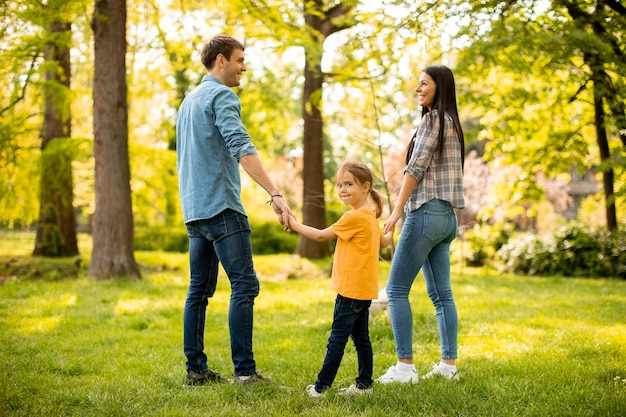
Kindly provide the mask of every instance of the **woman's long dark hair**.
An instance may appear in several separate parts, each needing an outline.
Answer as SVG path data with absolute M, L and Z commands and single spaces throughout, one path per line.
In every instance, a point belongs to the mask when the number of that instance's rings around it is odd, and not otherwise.
M 456 131 L 461 149 L 461 155 L 462 167 L 464 164 L 464 155 L 465 151 L 463 131 L 459 120 L 456 97 L 454 77 L 452 72 L 448 67 L 441 65 L 427 66 L 423 71 L 430 76 L 435 83 L 436 87 L 435 95 L 433 100 L 432 109 L 437 110 L 440 123 L 439 137 L 440 151 L 444 133 L 444 120 L 446 112 L 452 117 L 454 128 Z M 408 164 L 412 153 L 416 133 L 412 139 L 407 150 L 406 163 Z M 422 109 L 422 117 L 431 111 L 425 105 Z

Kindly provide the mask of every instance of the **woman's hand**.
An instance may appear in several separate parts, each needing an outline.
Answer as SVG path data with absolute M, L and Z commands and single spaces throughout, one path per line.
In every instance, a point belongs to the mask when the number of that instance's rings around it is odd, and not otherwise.
M 402 212 L 398 210 L 394 209 L 390 216 L 384 224 L 384 233 L 393 232 L 396 224 L 400 218 L 402 214 Z

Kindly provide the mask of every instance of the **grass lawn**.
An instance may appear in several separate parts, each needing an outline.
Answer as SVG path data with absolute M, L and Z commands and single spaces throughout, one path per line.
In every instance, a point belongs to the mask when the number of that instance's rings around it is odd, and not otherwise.
M 75 274 L 66 274 L 74 260 L 46 261 L 29 259 L 33 235 L 0 235 L 0 416 L 481 416 L 626 416 L 626 280 L 606 279 L 533 278 L 491 274 L 466 268 L 452 277 L 460 317 L 458 365 L 462 381 L 428 380 L 413 386 L 375 384 L 373 395 L 343 398 L 336 389 L 350 385 L 356 375 L 356 354 L 349 344 L 334 386 L 325 398 L 310 399 L 305 392 L 306 385 L 313 383 L 322 363 L 332 317 L 334 294 L 326 274 L 330 261 L 313 263 L 286 255 L 254 257 L 262 286 L 255 308 L 255 355 L 260 372 L 285 387 L 222 385 L 184 387 L 185 360 L 182 351 L 182 310 L 187 288 L 187 258 L 185 254 L 137 253 L 143 280 L 96 281 L 86 276 L 86 259 Z M 419 276 L 411 294 L 414 317 L 414 354 L 419 374 L 426 373 L 438 358 L 439 347 L 435 316 Z M 227 320 L 229 289 L 225 276 L 220 282 L 207 317 L 206 349 L 210 357 L 209 367 L 225 375 L 232 376 Z M 375 377 L 395 362 L 392 330 L 382 313 L 371 322 Z M 381 285 L 386 281 L 388 264 L 381 264 Z M 90 253 L 81 247 L 84 258 Z

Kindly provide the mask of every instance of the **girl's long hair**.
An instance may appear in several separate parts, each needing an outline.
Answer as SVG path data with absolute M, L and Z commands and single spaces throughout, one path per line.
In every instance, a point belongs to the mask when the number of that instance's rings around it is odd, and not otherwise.
M 439 139 L 440 149 L 444 134 L 444 123 L 445 115 L 449 114 L 453 121 L 454 128 L 457 134 L 461 150 L 461 160 L 463 168 L 465 151 L 464 140 L 464 135 L 459 118 L 456 98 L 455 83 L 452 71 L 448 67 L 441 65 L 436 65 L 425 67 L 424 72 L 432 78 L 436 85 L 435 95 L 433 100 L 432 109 L 437 111 L 438 117 L 440 122 L 438 135 Z M 415 139 L 417 133 L 416 131 L 407 149 L 406 162 L 408 165 L 412 152 Z M 422 109 L 422 118 L 431 111 L 425 105 Z
M 363 163 L 356 161 L 346 161 L 341 164 L 337 170 L 336 177 L 339 177 L 340 174 L 344 172 L 348 172 L 352 174 L 356 182 L 362 187 L 366 182 L 370 184 L 369 194 L 376 205 L 375 213 L 377 218 L 381 216 L 383 207 L 383 198 L 382 194 L 373 188 L 373 176 L 370 169 Z

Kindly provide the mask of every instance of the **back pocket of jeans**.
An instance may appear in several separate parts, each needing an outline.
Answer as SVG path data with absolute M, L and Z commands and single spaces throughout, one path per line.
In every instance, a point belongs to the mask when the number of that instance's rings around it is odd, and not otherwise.
M 424 219 L 423 236 L 433 242 L 441 241 L 443 239 L 448 235 L 450 218 L 447 211 L 434 211 L 424 210 Z

